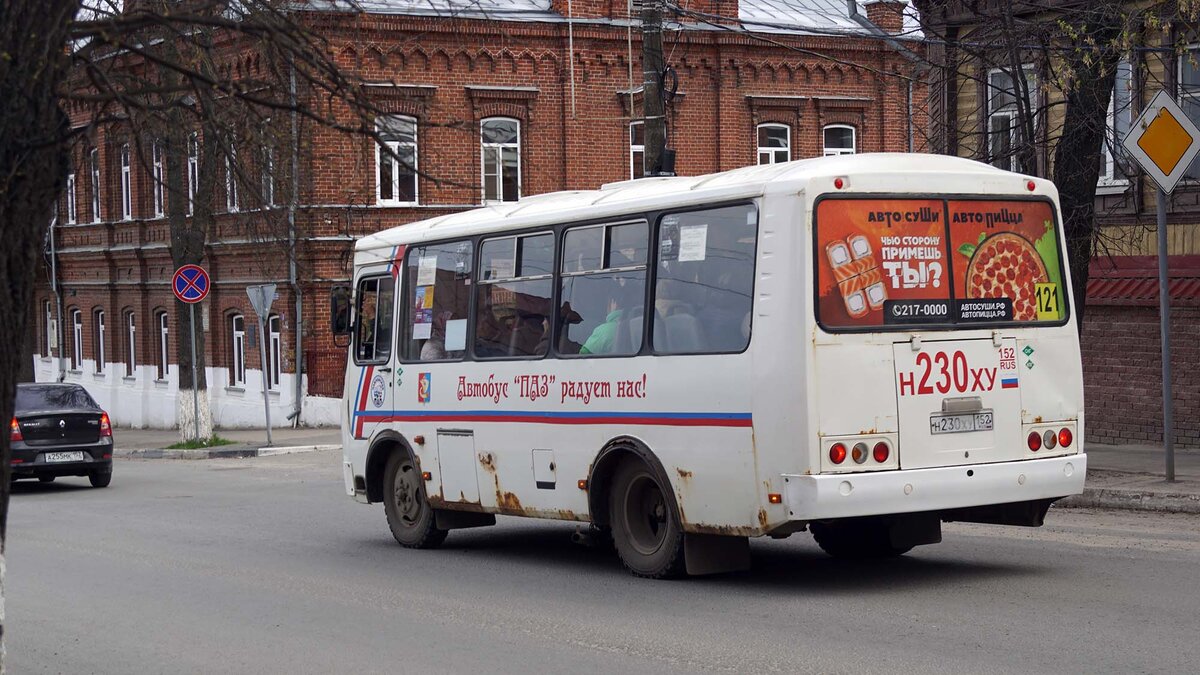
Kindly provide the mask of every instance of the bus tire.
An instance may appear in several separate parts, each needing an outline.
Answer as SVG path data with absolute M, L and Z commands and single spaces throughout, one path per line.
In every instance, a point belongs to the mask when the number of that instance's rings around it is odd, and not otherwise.
M 388 457 L 384 477 L 384 501 L 386 518 L 390 529 L 397 542 L 404 547 L 420 549 L 437 547 L 444 541 L 448 530 L 437 529 L 434 511 L 428 501 L 423 480 L 414 460 L 407 452 L 395 451 Z
M 885 520 L 874 518 L 865 518 L 836 522 L 812 522 L 809 527 L 818 545 L 828 554 L 836 558 L 855 559 L 883 558 L 900 556 L 911 550 L 913 546 L 897 546 L 893 544 L 889 525 Z
M 626 460 L 618 467 L 614 476 L 610 498 L 610 525 L 613 544 L 626 569 L 637 576 L 649 578 L 676 578 L 685 573 L 684 534 L 672 507 L 668 501 L 670 497 L 649 467 L 640 461 Z

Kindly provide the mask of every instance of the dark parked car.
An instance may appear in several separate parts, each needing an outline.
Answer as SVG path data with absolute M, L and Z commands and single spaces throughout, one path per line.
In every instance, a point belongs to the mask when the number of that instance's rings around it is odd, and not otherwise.
M 12 479 L 37 478 L 43 482 L 49 482 L 60 476 L 87 476 L 93 487 L 106 487 L 111 483 L 113 439 L 109 417 L 81 386 L 73 384 L 19 384 L 16 391 L 15 416 L 11 421 Z

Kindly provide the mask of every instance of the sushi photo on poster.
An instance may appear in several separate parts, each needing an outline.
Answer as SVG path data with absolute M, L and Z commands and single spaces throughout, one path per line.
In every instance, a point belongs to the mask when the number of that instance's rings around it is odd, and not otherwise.
M 837 328 L 984 323 L 1055 322 L 1064 319 L 1061 262 L 1052 206 L 1046 201 L 876 198 L 857 199 L 831 198 L 818 202 L 815 215 L 815 262 L 817 270 L 817 315 L 822 325 Z

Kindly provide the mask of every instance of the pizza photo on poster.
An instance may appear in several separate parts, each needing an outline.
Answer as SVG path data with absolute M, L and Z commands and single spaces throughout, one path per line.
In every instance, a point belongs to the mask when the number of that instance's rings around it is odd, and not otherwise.
M 823 325 L 833 327 L 871 327 L 911 324 L 1052 321 L 1063 317 L 1061 271 L 1053 210 L 1047 202 L 1037 201 L 876 198 L 832 198 L 819 201 L 815 215 L 815 265 L 817 269 L 817 315 Z

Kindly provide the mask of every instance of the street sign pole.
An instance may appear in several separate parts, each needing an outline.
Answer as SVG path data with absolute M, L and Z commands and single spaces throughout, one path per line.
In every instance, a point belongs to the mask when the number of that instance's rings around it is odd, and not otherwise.
M 1168 282 L 1168 275 L 1166 219 L 1166 193 L 1160 186 L 1158 190 L 1157 207 L 1157 224 L 1158 270 L 1160 294 L 1160 327 L 1161 341 L 1164 442 L 1166 470 L 1166 482 L 1175 482 L 1175 469 L 1173 439 L 1173 412 L 1170 331 L 1170 294 Z
M 247 294 L 256 312 L 258 319 L 258 331 L 260 347 L 260 363 L 262 374 L 262 386 L 267 439 L 267 446 L 273 445 L 270 412 L 269 383 L 267 345 L 266 322 L 269 317 L 271 305 L 276 298 L 276 284 L 265 284 L 247 287 Z
M 200 439 L 199 402 L 196 355 L 196 326 L 195 303 L 189 303 L 190 321 L 191 373 L 193 397 L 194 417 L 194 441 L 199 445 Z
M 264 315 L 260 313 L 258 316 L 258 330 L 260 350 L 260 360 L 262 375 L 262 385 L 266 426 L 267 446 L 273 446 L 268 383 L 268 372 L 266 336 L 264 331 L 265 325 Z
M 1175 482 L 1171 352 L 1170 337 L 1170 298 L 1168 264 L 1168 239 L 1166 229 L 1167 199 L 1200 151 L 1200 130 L 1166 90 L 1160 90 L 1145 108 L 1131 127 L 1122 144 L 1129 156 L 1137 162 L 1158 187 L 1156 211 L 1157 222 L 1158 276 L 1160 295 L 1160 336 L 1162 367 L 1163 437 L 1167 482 Z

